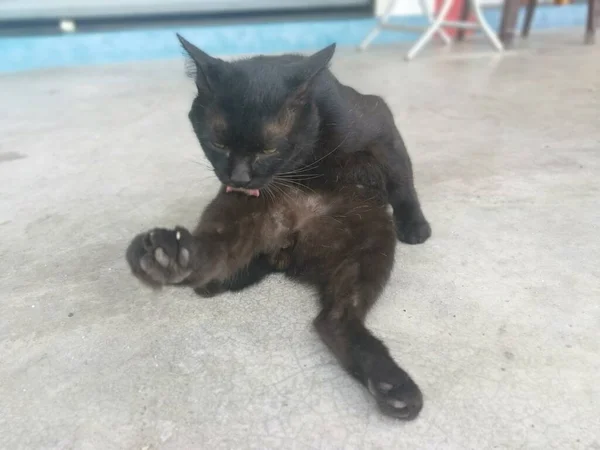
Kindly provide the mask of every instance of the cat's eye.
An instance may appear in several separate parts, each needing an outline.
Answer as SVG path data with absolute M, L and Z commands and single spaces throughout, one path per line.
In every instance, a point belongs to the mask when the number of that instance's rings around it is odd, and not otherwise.
M 276 148 L 273 148 L 269 149 L 264 149 L 262 153 L 268 155 L 273 154 L 277 152 L 277 150 Z
M 226 146 L 219 142 L 212 142 L 213 146 L 217 148 L 218 149 L 222 149 L 222 150 L 226 148 Z

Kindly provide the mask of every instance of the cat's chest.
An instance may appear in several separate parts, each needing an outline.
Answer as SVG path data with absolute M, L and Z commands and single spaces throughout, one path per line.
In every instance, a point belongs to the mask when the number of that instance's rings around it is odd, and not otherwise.
M 332 203 L 330 196 L 326 193 L 308 189 L 289 188 L 281 192 L 273 206 L 269 212 L 277 223 L 281 223 L 282 227 L 285 227 L 296 230 L 304 227 L 308 223 L 317 218 L 327 215 L 331 211 Z

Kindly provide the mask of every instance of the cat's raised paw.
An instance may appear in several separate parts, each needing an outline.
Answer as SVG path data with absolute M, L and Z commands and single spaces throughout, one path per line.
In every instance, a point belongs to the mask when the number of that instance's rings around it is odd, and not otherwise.
M 204 298 L 211 298 L 227 291 L 226 287 L 223 283 L 216 281 L 212 281 L 201 287 L 194 288 L 194 292 L 200 296 Z
M 126 252 L 126 257 L 134 275 L 144 282 L 154 287 L 170 284 L 177 284 L 183 282 L 191 273 L 190 264 L 192 245 L 192 237 L 188 230 L 177 226 L 174 230 L 156 228 L 146 233 L 142 233 L 133 239 Z
M 423 243 L 430 237 L 432 232 L 431 227 L 426 220 L 412 221 L 402 221 L 395 218 L 397 236 L 400 241 L 404 243 L 414 245 Z
M 381 379 L 373 378 L 368 379 L 368 389 L 375 398 L 381 411 L 385 414 L 401 420 L 412 420 L 416 418 L 421 410 L 423 405 L 423 400 L 421 392 L 416 384 L 405 374 L 399 374 L 399 376 L 388 376 Z

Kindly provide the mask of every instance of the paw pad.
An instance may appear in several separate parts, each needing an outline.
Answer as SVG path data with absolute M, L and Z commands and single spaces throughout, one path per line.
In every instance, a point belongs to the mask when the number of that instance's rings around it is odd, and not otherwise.
M 156 260 L 162 267 L 166 268 L 168 267 L 170 263 L 170 259 L 163 249 L 161 247 L 157 247 L 154 253 L 154 256 Z
M 369 380 L 367 385 L 369 390 L 376 400 L 381 411 L 387 415 L 403 420 L 412 420 L 418 416 L 423 404 L 422 395 L 418 387 L 408 378 L 399 378 L 397 383 L 387 382 L 376 382 Z

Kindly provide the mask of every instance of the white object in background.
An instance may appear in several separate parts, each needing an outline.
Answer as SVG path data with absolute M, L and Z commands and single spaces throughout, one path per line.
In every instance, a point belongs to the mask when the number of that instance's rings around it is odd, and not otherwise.
M 359 47 L 360 50 L 365 50 L 376 37 L 380 34 L 383 29 L 390 29 L 400 31 L 412 31 L 416 32 L 424 30 L 420 27 L 414 27 L 399 25 L 395 25 L 389 24 L 389 19 L 396 14 L 399 4 L 398 0 L 390 0 L 387 4 L 382 16 L 378 19 L 378 23 L 365 38 L 361 43 Z M 431 25 L 433 22 L 433 17 L 429 0 L 418 0 L 419 11 L 426 16 Z M 433 32 L 438 34 L 444 43 L 447 45 L 452 41 L 445 32 L 445 31 L 439 28 Z M 404 1 L 402 4 L 407 5 Z M 407 10 L 403 10 L 404 14 Z
M 77 27 L 75 21 L 66 19 L 63 19 L 59 21 L 59 26 L 60 30 L 66 33 L 72 33 L 76 31 Z
M 400 2 L 396 2 L 391 15 L 399 16 L 421 14 L 422 12 L 420 2 L 419 0 L 405 0 Z M 375 0 L 375 13 L 377 17 L 381 16 L 387 9 L 389 4 L 394 2 L 394 0 Z M 484 6 L 502 6 L 505 0 L 480 0 L 480 5 Z M 435 0 L 427 0 L 428 6 L 430 10 L 434 10 Z M 551 2 L 554 0 L 542 0 L 546 2 Z
M 419 0 L 406 0 L 401 2 L 396 2 L 392 8 L 392 15 L 396 16 L 411 15 L 422 14 L 422 7 Z M 375 13 L 377 17 L 382 16 L 387 11 L 390 4 L 394 3 L 394 0 L 375 0 Z M 434 0 L 427 0 L 427 5 L 430 10 L 434 9 Z
M 438 34 L 446 45 L 451 41 L 441 27 L 449 27 L 463 29 L 482 30 L 494 48 L 498 51 L 503 51 L 503 46 L 495 33 L 486 21 L 482 11 L 479 0 L 469 0 L 476 18 L 477 23 L 473 23 L 465 21 L 446 21 L 445 19 L 452 5 L 455 0 L 444 0 L 436 17 L 434 18 L 429 7 L 428 0 L 419 0 L 421 11 L 428 19 L 429 25 L 426 29 L 405 26 L 388 23 L 391 17 L 397 9 L 399 2 L 404 0 L 390 0 L 384 13 L 379 19 L 377 24 L 365 38 L 359 46 L 359 50 L 365 50 L 375 38 L 385 29 L 400 31 L 424 31 L 420 37 L 405 56 L 405 60 L 411 60 L 427 45 L 435 34 Z

